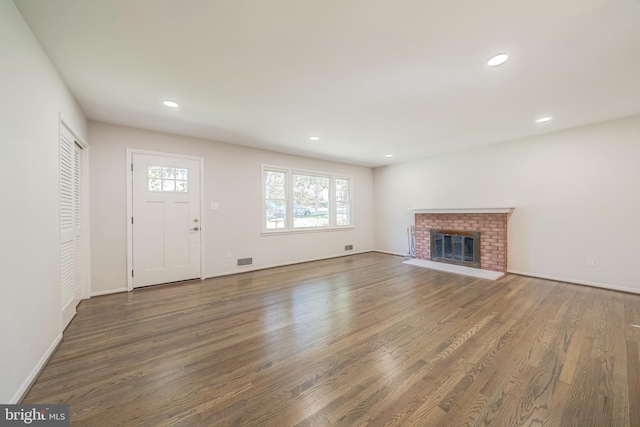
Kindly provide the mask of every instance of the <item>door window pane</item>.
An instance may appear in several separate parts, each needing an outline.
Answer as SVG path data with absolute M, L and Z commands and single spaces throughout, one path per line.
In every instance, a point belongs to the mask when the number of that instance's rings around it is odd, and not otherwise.
M 152 166 L 148 166 L 148 187 L 147 185 L 148 191 L 175 192 L 180 192 L 184 193 L 188 192 L 188 170 L 189 169 L 157 166 L 150 165 Z

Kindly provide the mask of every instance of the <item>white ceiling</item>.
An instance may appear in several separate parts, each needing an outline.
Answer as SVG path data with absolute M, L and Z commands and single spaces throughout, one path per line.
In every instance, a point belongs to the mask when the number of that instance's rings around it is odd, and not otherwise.
M 640 113 L 640 3 L 635 0 L 404 0 L 14 0 L 89 119 L 373 167 L 421 157 L 539 134 Z M 512 55 L 507 63 L 494 69 L 485 65 L 490 56 L 503 51 Z M 172 111 L 161 104 L 166 99 L 176 100 L 181 108 Z M 551 122 L 536 125 L 535 119 L 546 114 L 554 115 Z M 318 143 L 308 140 L 312 134 L 322 137 Z

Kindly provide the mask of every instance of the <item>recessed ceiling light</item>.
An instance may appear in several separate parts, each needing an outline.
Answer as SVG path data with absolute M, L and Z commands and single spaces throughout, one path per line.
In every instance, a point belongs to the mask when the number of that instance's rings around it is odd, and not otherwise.
M 545 117 L 541 117 L 536 120 L 536 123 L 542 123 L 547 122 L 553 119 L 552 118 L 551 116 L 543 116 Z
M 166 107 L 173 108 L 177 108 L 179 106 L 176 102 L 168 100 L 167 101 L 163 101 L 163 103 Z
M 509 56 L 508 54 L 503 53 L 494 56 L 489 59 L 487 63 L 491 67 L 500 65 L 504 63 L 508 60 Z
M 318 136 L 311 136 L 310 139 L 312 141 L 316 141 L 320 140 L 320 137 Z
M 386 159 L 387 158 L 390 158 L 394 156 L 391 154 L 385 154 Z

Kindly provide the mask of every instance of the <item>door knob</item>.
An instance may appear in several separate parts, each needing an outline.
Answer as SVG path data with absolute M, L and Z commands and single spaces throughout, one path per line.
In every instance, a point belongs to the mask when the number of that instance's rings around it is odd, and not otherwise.
M 199 229 L 199 227 L 195 226 L 197 227 L 195 227 L 192 229 L 190 230 L 194 231 L 198 231 Z

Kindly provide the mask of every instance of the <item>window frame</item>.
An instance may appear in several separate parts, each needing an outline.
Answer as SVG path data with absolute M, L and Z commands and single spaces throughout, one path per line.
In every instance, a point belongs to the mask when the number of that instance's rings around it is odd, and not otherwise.
M 354 228 L 354 210 L 353 177 L 349 175 L 318 171 L 262 164 L 261 169 L 261 201 L 262 205 L 261 212 L 262 235 L 305 233 L 314 232 L 350 230 Z M 330 178 L 329 194 L 328 198 L 329 202 L 329 226 L 305 227 L 294 227 L 294 202 L 293 174 Z M 284 173 L 286 186 L 285 203 L 286 208 L 285 215 L 286 220 L 284 228 L 267 228 L 266 221 L 267 206 L 266 189 L 266 171 Z M 337 220 L 336 211 L 337 206 L 336 199 L 336 179 L 348 180 L 349 184 L 348 188 L 349 194 L 349 225 L 336 225 Z

